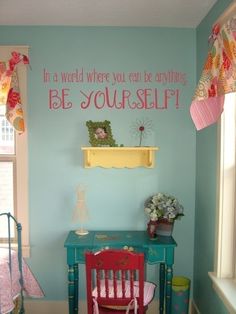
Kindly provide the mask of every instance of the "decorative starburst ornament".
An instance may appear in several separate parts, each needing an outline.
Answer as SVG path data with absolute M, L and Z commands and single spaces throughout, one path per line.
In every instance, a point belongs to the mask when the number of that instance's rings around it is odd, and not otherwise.
M 131 126 L 131 131 L 132 135 L 138 138 L 139 138 L 139 146 L 142 146 L 142 141 L 150 135 L 153 129 L 153 125 L 151 120 L 147 118 L 143 118 L 141 119 L 137 119 Z

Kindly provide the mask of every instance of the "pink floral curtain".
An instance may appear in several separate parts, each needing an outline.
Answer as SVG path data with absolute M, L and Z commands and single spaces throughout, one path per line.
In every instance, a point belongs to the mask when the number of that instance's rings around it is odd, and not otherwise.
M 0 61 L 0 105 L 6 105 L 6 117 L 7 119 L 17 132 L 21 133 L 25 131 L 23 110 L 20 95 L 19 84 L 16 69 L 17 64 L 21 63 L 25 64 L 29 64 L 29 60 L 28 57 L 19 53 L 14 51 L 12 52 L 10 60 L 7 62 Z
M 221 27 L 218 23 L 213 27 L 211 35 L 209 39 L 209 49 L 207 59 L 204 66 L 203 71 L 194 95 L 190 108 L 190 113 L 197 130 L 200 130 L 216 122 L 219 118 L 223 110 L 224 100 L 224 95 L 227 93 L 236 92 L 236 14 Z

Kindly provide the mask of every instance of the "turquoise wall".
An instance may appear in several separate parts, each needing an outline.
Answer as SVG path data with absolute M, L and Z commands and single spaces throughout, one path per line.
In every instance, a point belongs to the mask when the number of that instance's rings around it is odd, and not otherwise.
M 28 104 L 29 166 L 29 196 L 31 255 L 29 263 L 44 290 L 48 300 L 67 299 L 67 281 L 66 252 L 63 246 L 68 231 L 77 227 L 71 219 L 76 199 L 76 188 L 79 183 L 87 185 L 86 196 L 90 217 L 87 227 L 94 230 L 109 229 L 121 229 L 142 230 L 146 228 L 147 219 L 143 211 L 143 204 L 146 198 L 159 191 L 167 192 L 177 196 L 185 208 L 185 216 L 175 224 L 174 236 L 178 244 L 176 252 L 174 271 L 176 275 L 184 275 L 192 279 L 193 275 L 195 188 L 195 159 L 196 153 L 195 130 L 189 114 L 189 107 L 196 82 L 195 64 L 196 40 L 194 29 L 152 28 L 122 28 L 38 27 L 0 27 L 0 45 L 29 45 L 31 69 L 28 73 Z M 100 168 L 84 169 L 81 148 L 88 145 L 88 134 L 85 123 L 88 120 L 99 121 L 110 120 L 114 137 L 119 144 L 130 145 L 138 145 L 138 140 L 133 139 L 130 127 L 136 120 L 146 118 L 153 120 L 153 132 L 143 145 L 154 145 L 160 147 L 156 160 L 156 167 L 152 169 L 137 168 L 133 169 L 104 169 Z M 124 89 L 129 90 L 132 95 L 130 102 L 138 101 L 135 95 L 137 88 L 151 88 L 152 94 L 147 101 L 150 108 L 154 89 L 158 90 L 159 108 L 163 103 L 163 93 L 168 89 L 178 90 L 178 102 L 173 95 L 169 101 L 166 109 L 130 109 L 127 102 L 125 109 L 108 108 L 96 109 L 93 104 L 87 109 L 80 108 L 83 100 L 81 91 L 86 94 L 93 90 L 103 90 L 106 86 L 111 94 L 116 88 L 119 97 Z M 116 72 L 124 73 L 126 82 L 112 85 L 112 82 L 100 83 L 88 83 L 85 76 L 83 82 L 62 83 L 60 78 L 61 72 L 71 72 L 82 69 L 86 72 L 93 70 L 109 73 Z M 153 79 L 149 82 L 144 82 L 143 76 L 139 82 L 129 82 L 128 72 L 151 72 L 154 78 L 156 73 L 178 72 L 184 76 L 187 82 L 157 82 Z M 49 89 L 60 90 L 66 88 L 69 95 L 66 101 L 72 102 L 72 109 L 49 109 Z M 150 279 L 157 275 L 156 267 L 150 266 L 147 271 Z M 84 294 L 83 271 L 80 283 Z M 44 69 L 50 74 L 45 81 Z
M 216 293 L 212 286 L 212 282 L 208 276 L 208 272 L 214 270 L 215 238 L 216 206 L 216 161 L 217 139 L 217 126 L 213 125 L 201 131 L 197 132 L 196 147 L 196 202 L 195 225 L 195 241 L 194 264 L 194 291 L 193 298 L 201 314 L 223 314 L 228 312 Z M 218 17 L 231 1 L 225 0 L 220 0 L 216 4 L 208 15 L 197 28 L 197 76 L 199 77 L 207 55 L 208 44 L 207 46 L 208 36 L 210 35 L 212 26 Z

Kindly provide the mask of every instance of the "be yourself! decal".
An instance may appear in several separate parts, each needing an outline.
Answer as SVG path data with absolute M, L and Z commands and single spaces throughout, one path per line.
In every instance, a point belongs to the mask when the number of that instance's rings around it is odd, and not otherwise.
M 88 71 L 83 68 L 68 72 L 56 72 L 52 73 L 46 69 L 43 69 L 43 81 L 48 87 L 48 105 L 51 110 L 64 109 L 70 109 L 77 105 L 83 110 L 93 107 L 100 110 L 105 108 L 122 109 L 166 109 L 170 107 L 178 109 L 182 106 L 181 101 L 181 94 L 183 86 L 187 86 L 187 77 L 186 73 L 172 70 L 161 72 L 138 71 L 134 72 L 102 72 L 94 69 Z M 64 86 L 59 88 L 55 85 L 59 83 Z M 74 95 L 76 90 L 76 98 Z

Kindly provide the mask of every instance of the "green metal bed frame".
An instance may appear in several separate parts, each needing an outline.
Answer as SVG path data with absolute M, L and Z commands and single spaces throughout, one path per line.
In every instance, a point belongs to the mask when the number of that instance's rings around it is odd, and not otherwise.
M 13 221 L 16 227 L 17 233 L 17 246 L 18 258 L 18 262 L 20 274 L 20 278 L 19 280 L 21 288 L 20 295 L 20 304 L 18 312 L 19 314 L 23 314 L 25 313 L 24 304 L 23 285 L 23 279 L 22 260 L 22 242 L 21 238 L 22 226 L 9 212 L 7 213 L 1 213 L 0 216 L 6 216 L 7 220 L 8 228 L 8 235 L 7 239 L 8 243 L 9 259 L 9 264 L 10 272 L 11 274 L 12 266 L 12 261 L 11 250 L 12 246 L 11 233 L 11 220 Z M 14 309 L 13 311 L 10 312 L 11 314 L 16 313 Z

